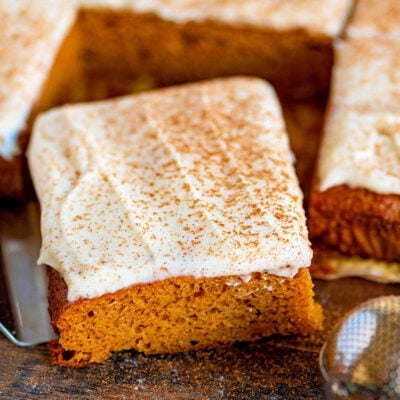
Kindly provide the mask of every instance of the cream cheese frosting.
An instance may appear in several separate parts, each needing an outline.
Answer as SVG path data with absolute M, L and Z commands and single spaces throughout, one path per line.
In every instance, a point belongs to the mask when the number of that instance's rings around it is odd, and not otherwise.
M 155 13 L 164 19 L 183 23 L 191 21 L 197 21 L 212 20 L 235 24 L 245 24 L 285 31 L 286 30 L 302 30 L 316 34 L 331 36 L 336 36 L 341 33 L 348 16 L 353 6 L 353 0 L 289 0 L 285 1 L 267 0 L 229 0 L 136 0 L 82 0 L 81 4 L 87 7 L 100 6 L 130 9 L 143 13 Z
M 353 38 L 362 38 L 375 37 L 388 38 L 400 40 L 400 2 L 397 0 L 359 0 L 355 9 L 355 11 L 346 29 L 346 35 Z
M 18 143 L 18 134 L 24 129 L 33 106 L 38 99 L 43 84 L 50 69 L 58 49 L 63 39 L 74 19 L 74 1 L 68 2 L 56 0 L 2 0 L 0 4 L 0 19 L 1 23 L 0 48 L 0 156 L 6 159 L 10 159 L 19 152 Z
M 353 187 L 363 188 L 382 194 L 400 194 L 400 42 L 391 40 L 367 39 L 350 39 L 343 43 L 338 44 L 336 50 L 337 60 L 334 70 L 329 111 L 319 157 L 318 170 L 319 190 L 324 191 L 331 187 L 343 184 Z
M 52 266 L 61 273 L 68 286 L 68 299 L 72 301 L 82 297 L 91 298 L 135 284 L 182 276 L 208 277 L 237 275 L 244 276 L 256 271 L 264 271 L 286 277 L 293 277 L 300 267 L 310 266 L 311 255 L 302 203 L 302 197 L 291 161 L 287 138 L 279 104 L 272 88 L 261 80 L 249 78 L 232 78 L 173 88 L 91 104 L 67 106 L 44 113 L 37 119 L 28 152 L 28 160 L 42 211 L 41 221 L 43 242 L 39 262 Z

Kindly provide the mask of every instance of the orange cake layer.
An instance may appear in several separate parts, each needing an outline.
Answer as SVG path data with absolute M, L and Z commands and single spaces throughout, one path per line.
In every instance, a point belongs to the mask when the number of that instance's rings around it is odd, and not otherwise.
M 39 111 L 64 102 L 99 99 L 163 86 L 221 76 L 242 74 L 258 76 L 270 80 L 281 94 L 295 99 L 313 96 L 327 96 L 332 60 L 332 41 L 341 33 L 352 6 L 352 0 L 294 0 L 283 2 L 251 0 L 247 2 L 237 1 L 230 2 L 209 0 L 196 2 L 158 0 L 153 2 L 101 0 L 69 1 L 56 0 L 49 6 L 40 0 L 21 0 L 17 2 L 0 4 L 0 19 L 4 21 L 0 42 L 0 164 L 0 198 L 24 198 L 23 182 L 29 178 L 22 159 L 26 147 L 17 144 L 19 135 L 29 135 L 31 123 Z M 27 143 L 28 136 L 22 142 Z
M 349 255 L 356 255 L 388 261 L 400 261 L 400 196 L 379 194 L 360 188 L 351 188 L 345 185 L 339 185 L 322 192 L 314 190 L 311 196 L 311 205 L 309 211 L 309 227 L 314 243 L 322 242 L 329 247 L 338 249 L 343 253 Z
M 41 208 L 42 247 L 39 262 L 50 266 L 50 285 L 49 300 L 53 323 L 60 337 L 52 346 L 54 362 L 74 366 L 105 359 L 113 351 L 129 348 L 151 353 L 174 352 L 232 343 L 236 340 L 252 340 L 273 334 L 308 333 L 321 326 L 321 309 L 314 301 L 309 270 L 312 253 L 309 244 L 301 193 L 294 171 L 282 114 L 274 90 L 264 81 L 253 78 L 229 78 L 176 87 L 95 103 L 62 107 L 43 114 L 36 121 L 28 153 L 29 164 Z
M 316 104 L 314 101 L 304 102 L 299 103 L 295 102 L 282 102 L 284 117 L 290 141 L 290 146 L 296 159 L 295 164 L 296 171 L 304 196 L 304 203 L 306 210 L 309 200 L 309 196 L 312 185 L 312 179 L 310 179 L 313 175 L 315 164 L 324 118 L 324 104 Z
M 10 160 L 0 157 L 0 198 L 7 199 L 20 200 L 25 194 L 29 185 L 27 181 L 29 182 L 25 158 L 23 154 L 18 154 Z M 25 149 L 26 147 L 29 135 L 25 130 L 24 132 L 20 132 L 20 136 L 18 141 L 18 145 L 21 149 Z
M 88 91 L 98 98 L 156 87 L 182 83 L 216 77 L 243 74 L 261 77 L 271 82 L 282 96 L 298 99 L 316 96 L 324 97 L 328 91 L 332 61 L 332 36 L 306 27 L 288 26 L 281 27 L 270 26 L 266 23 L 253 23 L 237 20 L 226 22 L 218 16 L 183 23 L 179 21 L 164 19 L 155 12 L 137 13 L 128 11 L 100 9 L 83 9 L 78 16 L 78 23 L 82 30 L 84 38 L 91 38 L 82 43 L 85 79 L 88 83 Z M 116 64 L 115 60 L 125 60 Z
M 52 321 L 56 329 L 61 335 L 59 341 L 50 343 L 50 349 L 53 362 L 60 365 L 81 367 L 91 362 L 100 362 L 108 358 L 114 350 L 134 349 L 148 354 L 161 353 L 170 353 L 230 345 L 236 341 L 253 341 L 272 334 L 300 334 L 305 335 L 321 328 L 322 315 L 320 306 L 313 301 L 311 277 L 307 269 L 300 270 L 296 277 L 290 279 L 264 273 L 253 273 L 247 283 L 237 276 L 213 278 L 194 278 L 190 277 L 174 278 L 150 284 L 141 284 L 93 299 L 84 299 L 71 303 L 67 302 L 67 289 L 65 283 L 55 271 L 50 268 L 49 273 L 50 282 L 49 298 Z

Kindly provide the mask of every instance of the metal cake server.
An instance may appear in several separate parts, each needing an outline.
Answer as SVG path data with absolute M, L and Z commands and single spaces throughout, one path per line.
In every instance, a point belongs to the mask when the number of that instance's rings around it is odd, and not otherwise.
M 39 211 L 36 203 L 31 202 L 25 205 L 0 210 L 0 245 L 1 257 L 0 264 L 4 281 L 2 286 L 6 293 L 0 293 L 3 296 L 7 295 L 7 299 L 2 298 L 3 311 L 0 317 L 0 330 L 10 341 L 19 346 L 28 346 L 46 342 L 57 337 L 50 323 L 47 296 L 47 277 L 45 267 L 36 265 L 40 246 Z M 12 322 L 8 321 L 5 314 L 10 314 Z M 5 310 L 4 304 L 9 306 L 10 310 Z
M 395 400 L 400 399 L 400 296 L 384 296 L 373 299 L 361 304 L 345 316 L 321 350 L 320 357 L 320 365 L 322 374 L 330 386 L 333 398 Z

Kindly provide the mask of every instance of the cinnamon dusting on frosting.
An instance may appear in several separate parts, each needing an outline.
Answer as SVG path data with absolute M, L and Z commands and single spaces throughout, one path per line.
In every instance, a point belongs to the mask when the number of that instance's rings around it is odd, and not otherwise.
M 25 0 L 5 0 L 0 3 L 0 19 L 1 23 L 0 48 L 0 157 L 10 159 L 19 152 L 18 145 L 18 135 L 25 127 L 33 105 L 38 98 L 43 84 L 46 78 L 61 42 L 68 31 L 74 19 L 75 12 L 74 1 L 63 2 L 59 1 Z
M 336 47 L 337 62 L 334 68 L 332 92 L 330 102 L 330 108 L 320 152 L 318 168 L 319 189 L 323 191 L 331 187 L 343 184 L 366 189 L 383 194 L 400 194 L 400 42 L 376 38 L 350 39 Z
M 354 13 L 346 30 L 346 34 L 352 38 L 365 38 L 372 37 L 389 38 L 399 40 L 400 36 L 400 27 L 399 23 L 400 17 L 400 2 L 397 0 L 388 0 L 384 1 L 374 0 L 363 0 L 357 2 Z
M 302 204 L 302 197 L 291 163 L 288 142 L 278 102 L 272 88 L 259 79 L 236 78 L 178 87 L 99 103 L 64 107 L 44 114 L 37 120 L 29 150 L 29 163 L 42 208 L 42 225 L 43 243 L 40 260 L 61 272 L 69 288 L 69 300 L 97 296 L 137 283 L 149 282 L 175 276 L 191 276 L 204 277 L 246 275 L 256 271 L 264 271 L 283 276 L 294 276 L 299 267 L 309 266 L 311 256 Z
M 340 34 L 347 16 L 350 12 L 353 2 L 349 0 L 287 0 L 283 2 L 274 0 L 249 0 L 245 1 L 239 0 L 151 0 L 81 0 L 83 7 L 106 7 L 132 9 L 137 12 L 146 13 L 155 13 L 164 19 L 180 22 L 212 20 L 220 22 L 245 25 L 250 25 L 278 30 L 303 30 L 307 32 L 329 36 L 336 36 Z

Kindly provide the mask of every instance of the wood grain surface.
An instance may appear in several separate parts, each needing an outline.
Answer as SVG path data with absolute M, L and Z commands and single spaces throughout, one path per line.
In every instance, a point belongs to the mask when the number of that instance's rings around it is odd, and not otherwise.
M 329 282 L 316 281 L 317 298 L 322 303 L 325 313 L 325 326 L 323 331 L 306 338 L 295 336 L 285 338 L 277 336 L 251 344 L 239 343 L 231 348 L 184 354 L 157 356 L 148 356 L 128 351 L 116 353 L 109 361 L 78 370 L 50 365 L 46 344 L 29 348 L 20 348 L 11 344 L 4 337 L 0 336 L 0 399 L 7 399 L 151 399 L 247 399 L 327 399 L 318 364 L 318 356 L 320 348 L 334 325 L 347 311 L 364 300 L 382 295 L 393 294 L 400 295 L 400 285 L 387 285 L 374 283 L 358 279 L 343 279 Z

